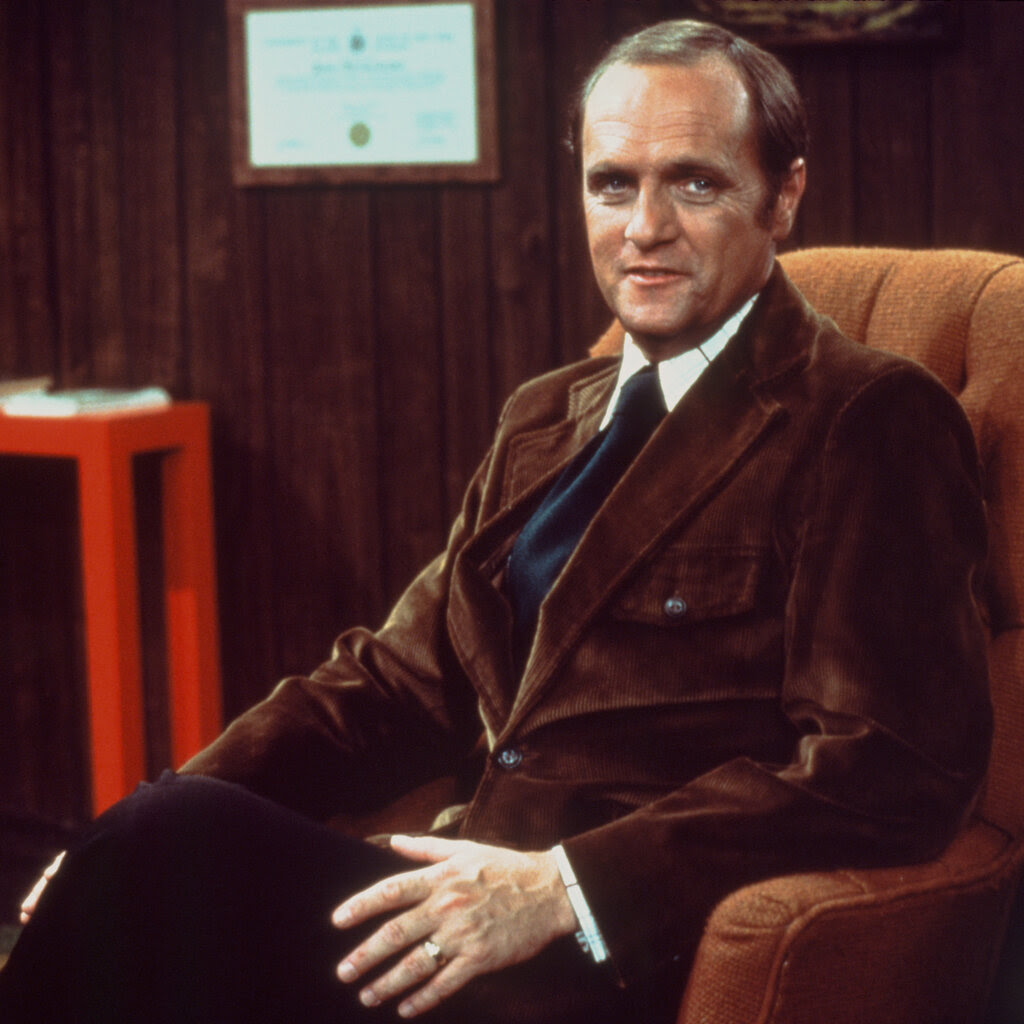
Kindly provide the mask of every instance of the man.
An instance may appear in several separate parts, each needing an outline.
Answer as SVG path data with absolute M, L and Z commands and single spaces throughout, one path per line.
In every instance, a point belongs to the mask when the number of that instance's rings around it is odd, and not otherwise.
M 983 640 L 972 590 L 985 543 L 971 431 L 952 397 L 916 365 L 851 344 L 806 305 L 775 263 L 775 245 L 789 234 L 805 185 L 805 128 L 791 78 L 774 59 L 718 28 L 677 21 L 643 31 L 613 49 L 584 86 L 577 135 L 588 237 L 598 284 L 626 335 L 624 352 L 550 373 L 512 395 L 444 553 L 415 580 L 380 631 L 352 630 L 338 638 L 333 658 L 308 678 L 287 680 L 172 779 L 150 787 L 112 811 L 54 877 L 11 961 L 13 991 L 39 1007 L 48 993 L 16 987 L 61 952 L 51 991 L 74 969 L 78 994 L 100 989 L 92 973 L 137 985 L 148 1020 L 170 1019 L 184 989 L 200 1020 L 359 1019 L 359 1003 L 450 1020 L 579 1021 L 672 1019 L 706 915 L 727 892 L 756 879 L 797 870 L 904 862 L 936 854 L 967 814 L 986 764 L 990 727 Z M 391 838 L 389 850 L 354 850 L 307 820 L 380 806 L 421 782 L 474 765 L 463 805 L 434 836 Z M 72 967 L 93 927 L 102 933 L 103 968 Z M 618 444 L 619 479 L 600 490 L 593 468 Z M 337 979 L 306 970 L 337 947 Z M 110 980 L 94 1006 L 130 1006 Z

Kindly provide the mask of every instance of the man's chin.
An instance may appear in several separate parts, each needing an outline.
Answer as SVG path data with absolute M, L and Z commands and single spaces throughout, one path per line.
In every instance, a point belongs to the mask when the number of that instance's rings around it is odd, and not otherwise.
M 678 323 L 670 326 L 658 325 L 640 320 L 622 321 L 625 330 L 649 359 L 654 360 L 666 359 L 698 346 L 709 336 L 698 327 L 679 327 Z

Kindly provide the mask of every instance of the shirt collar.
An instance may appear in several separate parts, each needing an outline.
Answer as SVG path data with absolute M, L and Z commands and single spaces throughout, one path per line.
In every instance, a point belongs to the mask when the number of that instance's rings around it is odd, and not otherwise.
M 736 334 L 756 299 L 756 295 L 748 300 L 713 336 L 699 346 L 657 364 L 659 381 L 667 410 L 671 412 L 696 381 L 705 368 Z M 601 424 L 601 430 L 609 424 L 623 384 L 635 373 L 648 364 L 648 360 L 629 334 L 626 334 L 617 382 Z

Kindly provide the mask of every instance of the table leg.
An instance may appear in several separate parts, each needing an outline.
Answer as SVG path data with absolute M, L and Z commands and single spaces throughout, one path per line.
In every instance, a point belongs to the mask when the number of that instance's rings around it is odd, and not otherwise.
M 133 471 L 131 455 L 112 449 L 109 444 L 92 446 L 79 456 L 79 490 L 86 629 L 90 741 L 94 810 L 97 814 L 132 790 L 145 775 L 145 742 Z
M 171 736 L 171 753 L 176 767 L 214 739 L 221 729 L 218 639 L 209 451 L 206 427 L 197 423 L 185 445 L 164 454 L 162 465 L 165 598 L 167 630 Z

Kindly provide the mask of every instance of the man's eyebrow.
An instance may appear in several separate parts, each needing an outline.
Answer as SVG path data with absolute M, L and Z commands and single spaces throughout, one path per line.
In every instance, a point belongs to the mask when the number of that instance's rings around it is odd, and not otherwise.
M 589 182 L 598 182 L 606 180 L 610 177 L 623 178 L 631 181 L 636 175 L 625 165 L 612 160 L 604 160 L 584 168 L 585 180 Z
M 716 165 L 704 162 L 688 160 L 683 160 L 668 163 L 663 170 L 673 177 L 678 178 L 707 177 L 718 179 L 724 179 L 728 177 L 724 169 Z
M 612 159 L 606 159 L 585 167 L 586 173 L 589 174 L 601 175 L 610 173 L 619 174 L 629 173 L 624 164 Z

